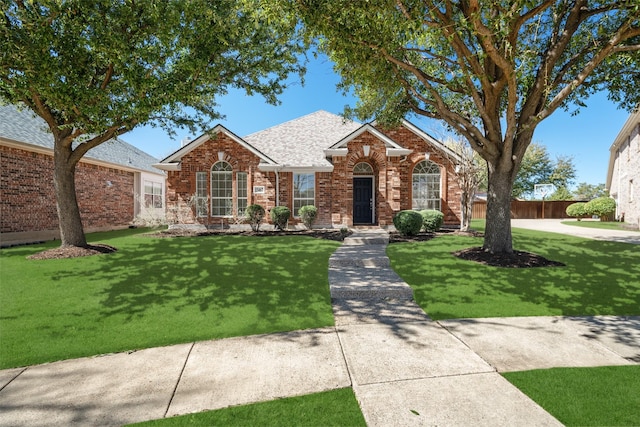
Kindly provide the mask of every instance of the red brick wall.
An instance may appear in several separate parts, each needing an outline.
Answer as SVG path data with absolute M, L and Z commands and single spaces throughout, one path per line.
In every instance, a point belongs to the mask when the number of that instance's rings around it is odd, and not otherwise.
M 372 165 L 375 175 L 375 216 L 377 224 L 382 226 L 391 225 L 393 216 L 398 210 L 411 209 L 411 174 L 416 164 L 423 160 L 425 150 L 431 153 L 430 160 L 441 165 L 442 209 L 447 223 L 459 223 L 459 189 L 451 176 L 453 167 L 447 159 L 439 155 L 436 149 L 405 128 L 385 132 L 402 146 L 416 151 L 409 156 L 387 158 L 385 144 L 368 131 L 348 143 L 349 154 L 343 157 L 337 156 L 333 157 L 334 172 L 315 173 L 317 218 L 316 225 L 322 226 L 346 224 L 353 225 L 353 166 L 362 160 Z M 258 171 L 259 158 L 223 133 L 219 133 L 214 139 L 205 142 L 183 157 L 180 171 L 169 172 L 167 187 L 168 217 L 170 222 L 202 223 L 208 225 L 228 224 L 231 219 L 217 217 L 195 218 L 193 208 L 186 203 L 195 193 L 195 172 L 207 172 L 207 185 L 210 186 L 210 169 L 218 160 L 218 152 L 224 151 L 225 158 L 233 167 L 233 187 L 234 203 L 236 198 L 236 171 L 249 172 L 249 204 L 256 203 L 261 205 L 268 211 L 276 205 L 276 173 Z M 279 172 L 279 203 L 293 209 L 293 172 Z M 265 186 L 266 194 L 252 194 L 252 186 Z M 369 155 L 364 157 L 363 144 L 371 147 Z M 177 210 L 181 211 L 180 218 L 171 214 Z M 290 224 L 298 222 L 292 218 Z
M 31 152 L 2 145 L 0 149 L 0 205 L 1 211 L 0 232 L 5 233 L 53 230 L 58 229 L 58 223 L 53 182 L 53 159 L 51 155 Z M 127 226 L 134 218 L 134 173 L 103 167 L 81 162 L 76 168 L 76 191 L 82 218 L 85 229 Z M 107 181 L 111 181 L 111 186 L 107 186 Z
M 367 131 L 348 143 L 348 155 L 344 157 L 333 157 L 334 168 L 332 182 L 332 210 L 334 223 L 353 225 L 353 187 L 353 167 L 360 162 L 369 163 L 373 168 L 375 176 L 375 216 L 378 224 L 382 226 L 391 225 L 393 216 L 398 210 L 412 209 L 412 178 L 411 174 L 415 166 L 424 159 L 426 150 L 430 153 L 430 160 L 441 166 L 441 208 L 445 216 L 445 223 L 458 223 L 460 214 L 459 198 L 460 190 L 452 176 L 453 166 L 445 157 L 441 156 L 436 148 L 431 146 L 408 129 L 403 127 L 393 130 L 385 130 L 384 133 L 403 147 L 415 151 L 410 156 L 404 157 L 387 157 L 385 144 Z M 369 156 L 364 156 L 363 145 L 370 145 Z
M 218 152 L 224 152 L 223 160 L 231 164 L 233 171 L 233 198 L 235 204 L 237 188 L 236 172 L 248 172 L 248 204 L 259 204 L 267 210 L 275 205 L 275 172 L 266 172 L 258 171 L 259 157 L 243 147 L 223 133 L 219 133 L 203 143 L 182 158 L 180 171 L 168 171 L 167 188 L 167 218 L 169 222 L 194 223 L 200 223 L 206 225 L 228 225 L 232 218 L 213 217 L 209 216 L 196 218 L 194 208 L 187 202 L 195 195 L 196 187 L 196 172 L 207 172 L 207 194 L 211 194 L 210 189 L 210 172 L 213 165 L 219 161 Z M 265 186 L 265 194 L 253 194 L 253 186 Z M 280 194 L 286 187 L 286 180 L 281 172 L 280 181 Z

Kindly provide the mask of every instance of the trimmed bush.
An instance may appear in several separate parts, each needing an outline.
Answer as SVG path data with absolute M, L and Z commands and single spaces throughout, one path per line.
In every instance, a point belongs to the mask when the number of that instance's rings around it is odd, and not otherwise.
M 568 205 L 565 211 L 568 216 L 576 218 L 579 220 L 583 217 L 586 216 L 586 212 L 585 208 L 586 204 L 585 202 L 578 202 Z
M 286 228 L 290 214 L 290 209 L 285 206 L 276 206 L 270 210 L 270 216 L 275 228 L 280 230 L 284 230 Z
M 415 235 L 419 233 L 422 227 L 423 223 L 423 217 L 419 212 L 411 210 L 406 210 L 400 211 L 393 217 L 393 223 L 396 229 L 400 234 L 405 235 Z
M 299 210 L 299 214 L 302 221 L 307 228 L 311 229 L 313 224 L 317 217 L 317 208 L 312 205 L 302 206 Z
M 250 224 L 252 231 L 259 231 L 259 227 L 265 215 L 265 209 L 260 205 L 256 204 L 252 204 L 246 208 L 245 215 Z
M 616 204 L 614 199 L 605 196 L 594 199 L 586 203 L 585 210 L 587 215 L 595 215 L 599 217 L 601 221 L 607 221 L 613 218 L 614 214 L 615 214 Z
M 444 220 L 444 215 L 442 212 L 435 210 L 424 210 L 419 212 L 423 219 L 423 228 L 425 232 L 435 232 L 441 229 Z

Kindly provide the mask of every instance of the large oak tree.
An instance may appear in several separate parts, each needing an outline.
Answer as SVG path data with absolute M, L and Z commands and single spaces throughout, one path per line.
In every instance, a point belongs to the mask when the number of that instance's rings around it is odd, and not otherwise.
M 488 200 L 484 250 L 494 253 L 513 252 L 509 209 L 514 180 L 537 125 L 559 108 L 580 104 L 589 94 L 606 89 L 612 98 L 628 109 L 635 107 L 640 99 L 640 0 L 364 0 L 281 0 L 296 9 L 311 38 L 316 38 L 335 63 L 345 89 L 353 88 L 359 100 L 352 113 L 362 119 L 375 117 L 380 121 L 396 122 L 410 112 L 445 121 L 452 130 L 465 137 L 488 164 Z
M 45 120 L 54 138 L 54 183 L 62 246 L 87 246 L 76 198 L 74 171 L 78 162 L 90 149 L 143 124 L 162 126 L 170 132 L 175 125 L 201 129 L 218 116 L 215 97 L 232 87 L 244 89 L 249 94 L 261 94 L 274 104 L 288 74 L 303 71 L 297 59 L 303 48 L 296 35 L 296 22 L 283 14 L 266 16 L 256 0 L 91 0 L 0 1 L 0 101 L 24 105 Z

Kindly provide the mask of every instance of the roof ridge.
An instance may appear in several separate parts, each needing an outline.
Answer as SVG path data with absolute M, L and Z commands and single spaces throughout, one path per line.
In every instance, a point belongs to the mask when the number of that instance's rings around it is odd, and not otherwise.
M 279 127 L 289 124 L 293 122 L 300 121 L 311 116 L 321 113 L 329 114 L 336 117 L 339 117 L 344 120 L 342 121 L 355 123 L 358 124 L 362 124 L 353 120 L 346 119 L 342 116 L 338 114 L 333 113 L 323 109 L 312 112 L 308 113 L 302 116 L 294 118 L 266 128 L 258 131 L 256 131 L 242 137 L 243 139 L 253 137 L 253 136 L 273 129 Z

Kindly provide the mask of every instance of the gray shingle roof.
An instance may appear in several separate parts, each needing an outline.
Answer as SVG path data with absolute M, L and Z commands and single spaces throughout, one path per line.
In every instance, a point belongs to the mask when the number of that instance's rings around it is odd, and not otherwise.
M 14 141 L 33 145 L 53 150 L 54 143 L 53 138 L 44 120 L 25 108 L 21 110 L 12 105 L 0 105 L 0 137 Z M 114 138 L 90 150 L 85 157 L 126 167 L 163 175 L 163 171 L 151 166 L 159 160 L 118 138 Z
M 325 157 L 324 150 L 328 148 L 362 126 L 361 124 L 353 121 L 346 121 L 340 116 L 321 110 L 250 135 L 242 138 L 247 142 L 268 156 L 281 165 L 300 167 L 311 166 L 332 166 Z

